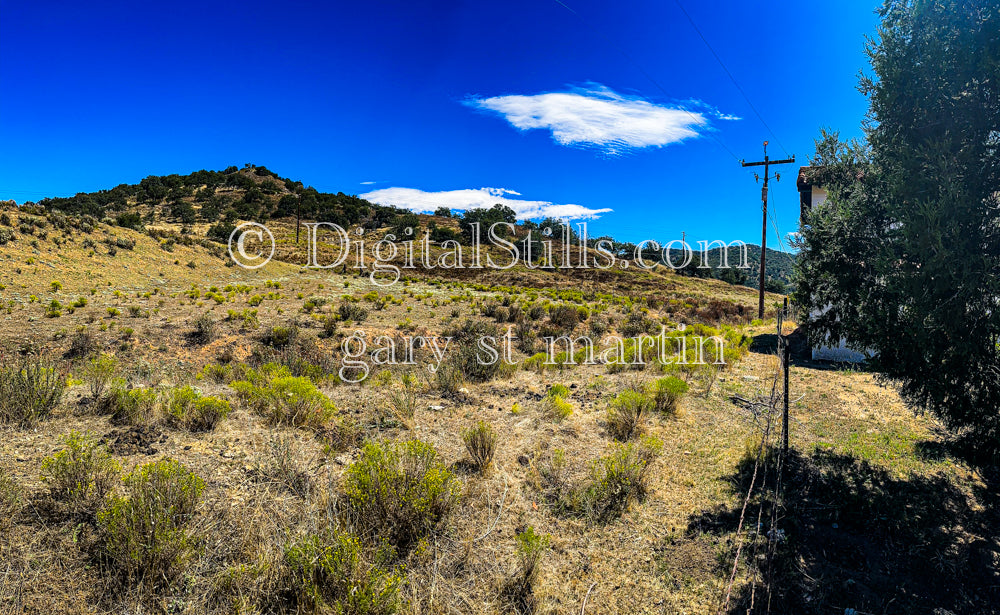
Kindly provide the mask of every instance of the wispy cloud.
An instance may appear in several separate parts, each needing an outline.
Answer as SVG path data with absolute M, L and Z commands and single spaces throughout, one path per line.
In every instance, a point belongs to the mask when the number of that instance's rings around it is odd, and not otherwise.
M 465 210 L 491 207 L 498 203 L 509 207 L 516 213 L 518 220 L 549 217 L 568 219 L 594 219 L 605 213 L 612 212 L 610 208 L 594 209 L 575 204 L 559 204 L 546 201 L 538 201 L 510 198 L 510 196 L 522 196 L 517 192 L 508 189 L 483 187 L 478 189 L 466 189 L 432 192 L 411 188 L 392 187 L 372 191 L 359 196 L 377 204 L 394 206 L 418 212 L 431 212 L 440 207 L 447 207 L 454 210 Z
M 364 181 L 360 182 L 360 185 L 373 185 L 377 183 L 376 181 Z
M 692 111 L 679 104 L 672 105 L 656 104 L 637 96 L 625 96 L 598 84 L 592 84 L 586 88 L 578 88 L 564 92 L 553 92 L 530 95 L 509 95 L 486 98 L 470 97 L 465 102 L 467 106 L 501 115 L 518 130 L 548 129 L 554 140 L 562 145 L 597 149 L 609 155 L 619 155 L 633 149 L 664 146 L 697 137 L 710 128 L 708 117 L 724 117 L 714 109 L 700 101 L 695 105 L 704 109 Z M 724 119 L 738 119 L 726 115 Z

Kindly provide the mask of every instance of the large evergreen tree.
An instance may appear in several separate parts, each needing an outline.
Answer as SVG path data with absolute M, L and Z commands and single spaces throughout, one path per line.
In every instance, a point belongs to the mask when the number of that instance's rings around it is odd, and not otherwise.
M 828 202 L 808 215 L 802 232 L 798 298 L 806 309 L 826 311 L 807 326 L 813 342 L 843 336 L 854 346 L 876 350 L 875 368 L 899 385 L 903 396 L 917 408 L 933 410 L 953 430 L 967 432 L 996 452 L 1000 438 L 1000 179 L 1000 3 L 996 0 L 890 0 L 882 7 L 879 34 L 867 47 L 874 75 L 861 78 L 861 89 L 871 100 L 866 129 L 867 145 L 841 143 L 834 135 L 824 135 L 817 148 L 818 181 L 831 190 Z

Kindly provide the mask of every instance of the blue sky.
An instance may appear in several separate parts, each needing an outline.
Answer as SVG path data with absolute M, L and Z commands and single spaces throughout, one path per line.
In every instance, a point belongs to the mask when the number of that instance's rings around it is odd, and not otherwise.
M 0 2 L 0 196 L 21 202 L 138 182 L 142 177 L 255 163 L 324 191 L 368 194 L 374 200 L 419 208 L 445 204 L 460 208 L 503 201 L 525 215 L 593 216 L 589 232 L 626 240 L 687 238 L 760 241 L 759 186 L 736 159 L 758 160 L 765 139 L 774 158 L 794 153 L 804 165 L 821 126 L 839 129 L 844 137 L 858 136 L 867 101 L 855 90 L 857 72 L 866 68 L 864 37 L 875 33 L 876 19 L 872 2 L 681 3 L 726 68 L 720 65 L 675 0 L 626 3 L 545 0 L 502 2 L 194 3 Z M 797 226 L 796 165 L 786 165 L 770 201 L 781 235 Z M 769 248 L 778 241 L 772 228 Z

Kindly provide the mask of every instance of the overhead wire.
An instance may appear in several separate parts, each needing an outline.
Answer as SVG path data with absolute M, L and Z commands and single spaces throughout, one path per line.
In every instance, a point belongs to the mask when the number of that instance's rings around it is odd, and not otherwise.
M 552 0 L 561 6 L 578 18 L 581 22 L 596 33 L 614 48 L 667 97 L 674 98 L 644 67 L 599 28 L 590 23 L 578 12 L 562 0 Z M 717 136 L 711 131 L 706 131 L 734 160 L 739 161 L 739 157 Z M 696 123 L 700 124 L 704 123 L 704 118 L 694 114 L 682 105 L 677 105 L 679 109 L 688 114 Z
M 786 249 L 776 221 L 776 216 L 773 212 L 769 210 L 768 212 L 768 216 L 770 220 L 772 228 L 775 232 L 778 243 L 782 251 Z
M 712 54 L 739 92 L 763 126 L 767 129 L 771 136 L 788 157 L 789 153 L 786 149 L 747 95 L 745 91 L 722 60 L 719 55 L 708 41 L 696 24 L 690 15 L 679 0 L 675 0 L 677 5 L 699 37 Z

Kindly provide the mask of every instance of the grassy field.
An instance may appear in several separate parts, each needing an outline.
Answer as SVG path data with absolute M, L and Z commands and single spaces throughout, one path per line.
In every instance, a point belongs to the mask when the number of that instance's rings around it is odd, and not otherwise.
M 947 437 L 931 417 L 916 416 L 870 374 L 795 358 L 791 372 L 791 449 L 777 485 L 776 422 L 762 408 L 780 372 L 773 350 L 774 320 L 752 321 L 757 295 L 750 289 L 658 271 L 578 277 L 515 270 L 446 276 L 437 271 L 382 288 L 354 272 L 304 270 L 288 221 L 276 223 L 280 258 L 257 272 L 226 266 L 221 249 L 197 240 L 191 245 L 101 223 L 89 230 L 48 221 L 0 246 L 0 346 L 8 391 L 39 356 L 66 387 L 55 403 L 30 421 L 9 410 L 0 447 L 0 607 L 2 613 L 712 613 L 728 611 L 795 613 L 991 613 L 1000 611 L 1000 549 L 994 479 L 952 454 Z M 626 370 L 609 364 L 538 366 L 539 340 L 514 346 L 515 366 L 483 372 L 468 363 L 462 337 L 512 326 L 522 339 L 549 335 L 644 331 L 681 324 L 726 336 L 732 351 L 724 368 L 660 366 Z M 407 336 L 454 336 L 457 340 L 435 374 L 423 368 L 433 357 L 424 345 L 415 366 L 376 367 L 362 384 L 343 383 L 344 340 L 360 331 L 401 341 Z M 655 393 L 662 379 L 682 392 L 675 402 Z M 14 229 L 21 214 L 8 209 Z

